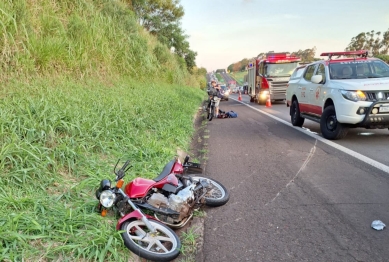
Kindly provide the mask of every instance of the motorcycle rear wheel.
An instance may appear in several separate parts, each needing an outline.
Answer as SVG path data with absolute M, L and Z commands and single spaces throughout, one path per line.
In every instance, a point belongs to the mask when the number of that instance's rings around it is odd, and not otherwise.
M 205 199 L 205 204 L 208 206 L 212 207 L 216 207 L 221 206 L 225 204 L 229 201 L 229 193 L 225 186 L 224 186 L 219 182 L 213 179 L 205 177 L 194 175 L 196 176 L 191 176 L 194 181 L 197 181 L 201 179 L 206 179 L 210 180 L 213 188 L 212 189 L 206 196 Z
M 134 220 L 130 221 L 127 221 L 121 225 L 121 229 L 126 232 L 121 233 L 125 246 L 137 255 L 148 260 L 157 261 L 170 261 L 176 258 L 180 254 L 181 244 L 180 240 L 174 231 L 162 223 L 154 220 L 149 220 L 150 222 L 157 231 L 156 235 L 153 236 L 149 231 L 145 224 L 140 220 Z

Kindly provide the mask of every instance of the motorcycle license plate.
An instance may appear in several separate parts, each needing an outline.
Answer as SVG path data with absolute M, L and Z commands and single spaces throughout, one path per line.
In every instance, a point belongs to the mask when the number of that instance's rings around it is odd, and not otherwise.
M 379 108 L 379 112 L 389 112 L 389 105 L 387 106 L 382 106 Z

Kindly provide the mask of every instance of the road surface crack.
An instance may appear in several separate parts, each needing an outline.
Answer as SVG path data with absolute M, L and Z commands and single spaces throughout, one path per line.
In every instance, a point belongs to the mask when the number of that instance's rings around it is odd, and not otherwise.
M 278 197 L 282 192 L 283 191 L 289 187 L 294 181 L 298 176 L 303 169 L 305 168 L 312 158 L 316 150 L 317 140 L 316 140 L 314 145 L 311 149 L 306 159 L 298 171 L 292 179 L 292 180 L 289 181 L 284 188 L 281 189 L 272 200 L 265 204 L 265 206 L 266 206 L 271 203 L 278 198 Z

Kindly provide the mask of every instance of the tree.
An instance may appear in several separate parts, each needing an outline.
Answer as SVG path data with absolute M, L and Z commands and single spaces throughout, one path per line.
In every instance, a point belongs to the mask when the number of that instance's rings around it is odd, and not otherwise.
M 314 47 L 310 49 L 300 50 L 295 52 L 291 52 L 293 53 L 291 54 L 301 58 L 301 62 L 310 62 L 315 61 L 315 58 L 314 58 L 316 51 L 316 47 Z
M 197 57 L 197 52 L 195 52 L 191 50 L 188 49 L 186 53 L 185 55 L 184 53 L 184 57 L 187 67 L 188 71 L 192 73 L 192 68 L 196 66 L 195 61 L 196 55 Z
M 243 58 L 245 59 L 241 60 L 241 64 L 240 71 L 245 71 L 249 61 L 247 58 Z
M 153 34 L 157 34 L 160 30 L 170 24 L 176 23 L 184 16 L 184 12 L 183 7 L 179 4 L 179 0 L 132 0 L 132 8 L 136 15 L 137 15 L 139 24 L 143 26 L 146 30 Z
M 389 48 L 389 28 L 388 31 L 384 32 L 382 35 L 382 39 L 380 38 L 381 34 L 381 32 L 376 32 L 373 30 L 369 32 L 363 32 L 352 38 L 349 44 L 346 48 L 345 50 L 347 51 L 360 50 L 367 50 L 371 51 L 374 55 L 380 55 L 380 54 L 384 55 L 388 54 Z
M 249 60 L 246 58 L 245 58 L 240 61 L 232 64 L 227 67 L 227 71 L 228 70 L 231 72 L 237 72 L 246 70 L 246 66 L 247 66 Z
M 170 50 L 182 58 L 183 58 L 186 63 L 187 68 L 189 72 L 192 72 L 193 67 L 196 66 L 195 61 L 197 54 L 197 52 L 191 50 L 189 43 L 187 40 L 188 36 L 184 32 L 181 27 L 180 21 L 184 14 L 183 8 L 180 4 L 180 0 L 127 0 L 129 4 L 131 4 L 133 10 L 137 16 L 139 24 L 152 34 L 156 36 L 160 42 L 167 46 Z

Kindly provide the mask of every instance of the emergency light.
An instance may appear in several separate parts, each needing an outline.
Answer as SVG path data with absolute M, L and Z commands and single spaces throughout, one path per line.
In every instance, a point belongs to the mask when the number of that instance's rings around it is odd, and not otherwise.
M 361 56 L 366 58 L 369 54 L 369 51 L 367 50 L 358 50 L 356 51 L 352 51 L 334 52 L 325 52 L 320 55 L 321 56 L 328 56 L 330 60 L 332 56 L 341 56 L 354 55 Z

